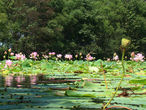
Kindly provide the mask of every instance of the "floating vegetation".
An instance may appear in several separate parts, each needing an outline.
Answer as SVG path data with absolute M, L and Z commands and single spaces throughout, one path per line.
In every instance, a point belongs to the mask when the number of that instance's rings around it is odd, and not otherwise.
M 117 85 L 120 80 L 121 72 L 121 66 L 120 62 L 109 61 L 111 62 L 99 60 L 90 62 L 84 61 L 60 61 L 62 62 L 52 60 L 48 61 L 37 61 L 27 60 L 22 62 L 17 61 L 13 61 L 13 65 L 17 65 L 18 66 L 13 66 L 8 69 L 2 69 L 4 64 L 3 60 L 1 65 L 0 84 L 0 107 L 2 110 L 19 109 L 38 109 L 43 110 L 41 109 L 54 110 L 102 110 L 103 105 L 108 101 L 114 92 Z M 135 110 L 146 110 L 146 88 L 145 84 L 146 72 L 146 62 L 139 62 L 127 61 L 125 69 L 127 71 L 124 79 L 118 91 L 116 96 L 108 107 L 112 110 L 116 109 L 119 110 L 126 110 L 126 108 L 120 108 L 120 106 L 126 107 Z M 91 71 L 91 67 L 95 68 L 96 66 L 98 69 L 98 71 Z M 106 81 L 108 88 L 106 87 L 105 80 L 103 73 L 103 69 L 106 76 Z M 133 72 L 129 72 L 129 67 L 133 66 Z M 111 108 L 109 107 L 115 106 L 115 108 Z M 20 70 L 20 64 L 22 68 Z M 142 74 L 136 74 L 138 73 L 144 73 Z M 101 65 L 101 61 L 102 61 L 102 68 Z

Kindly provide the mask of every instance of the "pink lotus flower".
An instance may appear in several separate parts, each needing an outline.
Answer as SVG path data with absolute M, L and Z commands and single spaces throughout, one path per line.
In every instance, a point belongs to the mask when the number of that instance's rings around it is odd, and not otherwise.
M 96 59 L 89 54 L 87 54 L 85 59 L 88 61 L 89 61 Z
M 5 68 L 6 67 L 8 66 L 9 68 L 11 66 L 13 62 L 10 60 L 6 60 Z
M 30 54 L 30 58 L 31 58 L 36 60 L 39 55 L 37 52 L 33 52 Z
M 62 56 L 62 54 L 57 54 L 57 58 L 61 58 Z
M 57 53 L 53 52 L 49 52 L 49 55 L 55 55 Z
M 133 60 L 137 62 L 140 61 L 144 61 L 144 56 L 140 53 L 139 53 L 136 55 L 135 56 L 133 59 L 130 60 Z
M 119 59 L 118 55 L 117 55 L 113 57 L 113 60 L 118 61 L 116 60 L 120 60 Z
M 20 60 L 21 59 L 21 55 L 19 54 L 17 54 L 15 55 L 17 60 Z
M 114 52 L 113 59 L 113 60 L 118 61 L 119 59 L 118 55 L 115 53 Z
M 71 54 L 66 54 L 64 57 L 67 59 L 71 60 L 73 58 Z
M 25 55 L 24 55 L 21 53 L 15 55 L 17 60 L 22 60 L 26 59 Z
M 21 60 L 25 60 L 26 59 L 25 55 L 21 55 Z
M 14 56 L 14 53 L 12 52 L 9 54 L 12 56 Z

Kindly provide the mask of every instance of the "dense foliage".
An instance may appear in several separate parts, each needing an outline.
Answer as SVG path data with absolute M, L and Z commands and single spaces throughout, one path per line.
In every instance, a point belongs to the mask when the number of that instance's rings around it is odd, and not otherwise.
M 119 47 L 121 38 L 126 37 L 131 38 L 132 44 L 129 49 L 136 52 L 146 52 L 145 45 L 146 47 L 146 39 L 144 35 L 146 34 L 146 2 L 143 0 L 0 0 L 0 38 L 1 52 L 7 48 L 11 48 L 17 52 L 22 52 L 29 55 L 31 51 L 43 52 L 54 51 L 60 53 L 77 53 L 81 52 L 84 54 L 90 53 L 102 58 L 111 56 L 114 52 L 118 52 L 120 51 Z

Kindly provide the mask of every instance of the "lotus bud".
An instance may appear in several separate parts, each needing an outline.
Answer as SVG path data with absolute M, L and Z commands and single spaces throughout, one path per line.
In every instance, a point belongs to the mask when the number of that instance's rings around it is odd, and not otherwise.
M 75 58 L 78 58 L 78 55 L 76 53 Z
M 125 48 L 129 45 L 131 41 L 125 38 L 122 38 L 121 45 L 124 49 Z
M 133 51 L 131 54 L 131 57 L 135 57 L 135 53 Z
M 114 56 L 117 56 L 116 52 L 115 54 L 114 52 Z
M 9 50 L 8 48 L 8 52 L 11 52 L 11 47 Z
M 5 51 L 4 54 L 7 54 L 7 51 Z

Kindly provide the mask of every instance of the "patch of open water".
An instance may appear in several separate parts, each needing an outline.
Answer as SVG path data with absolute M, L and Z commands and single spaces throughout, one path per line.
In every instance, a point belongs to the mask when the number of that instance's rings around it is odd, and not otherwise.
M 26 76 L 22 75 L 16 76 L 11 75 L 5 76 L 0 76 L 0 110 L 23 110 L 27 109 L 28 110 L 101 110 L 101 108 L 106 98 L 102 98 L 82 97 L 75 97 L 70 96 L 70 97 L 65 95 L 65 91 L 71 89 L 69 88 L 74 87 L 73 83 L 76 81 L 80 81 L 82 79 L 78 78 L 53 78 L 48 78 L 48 76 L 40 74 L 41 75 L 34 75 Z M 143 110 L 146 108 L 142 108 L 144 104 L 143 103 L 139 106 L 135 104 L 135 105 L 124 103 L 120 103 L 120 105 L 125 105 L 128 107 L 133 107 L 133 110 Z M 99 82 L 103 80 L 95 79 L 90 79 L 90 81 L 94 80 L 99 83 Z M 109 109 L 111 110 L 128 110 L 126 109 L 118 108 L 116 109 Z M 116 101 L 114 104 L 118 104 Z

